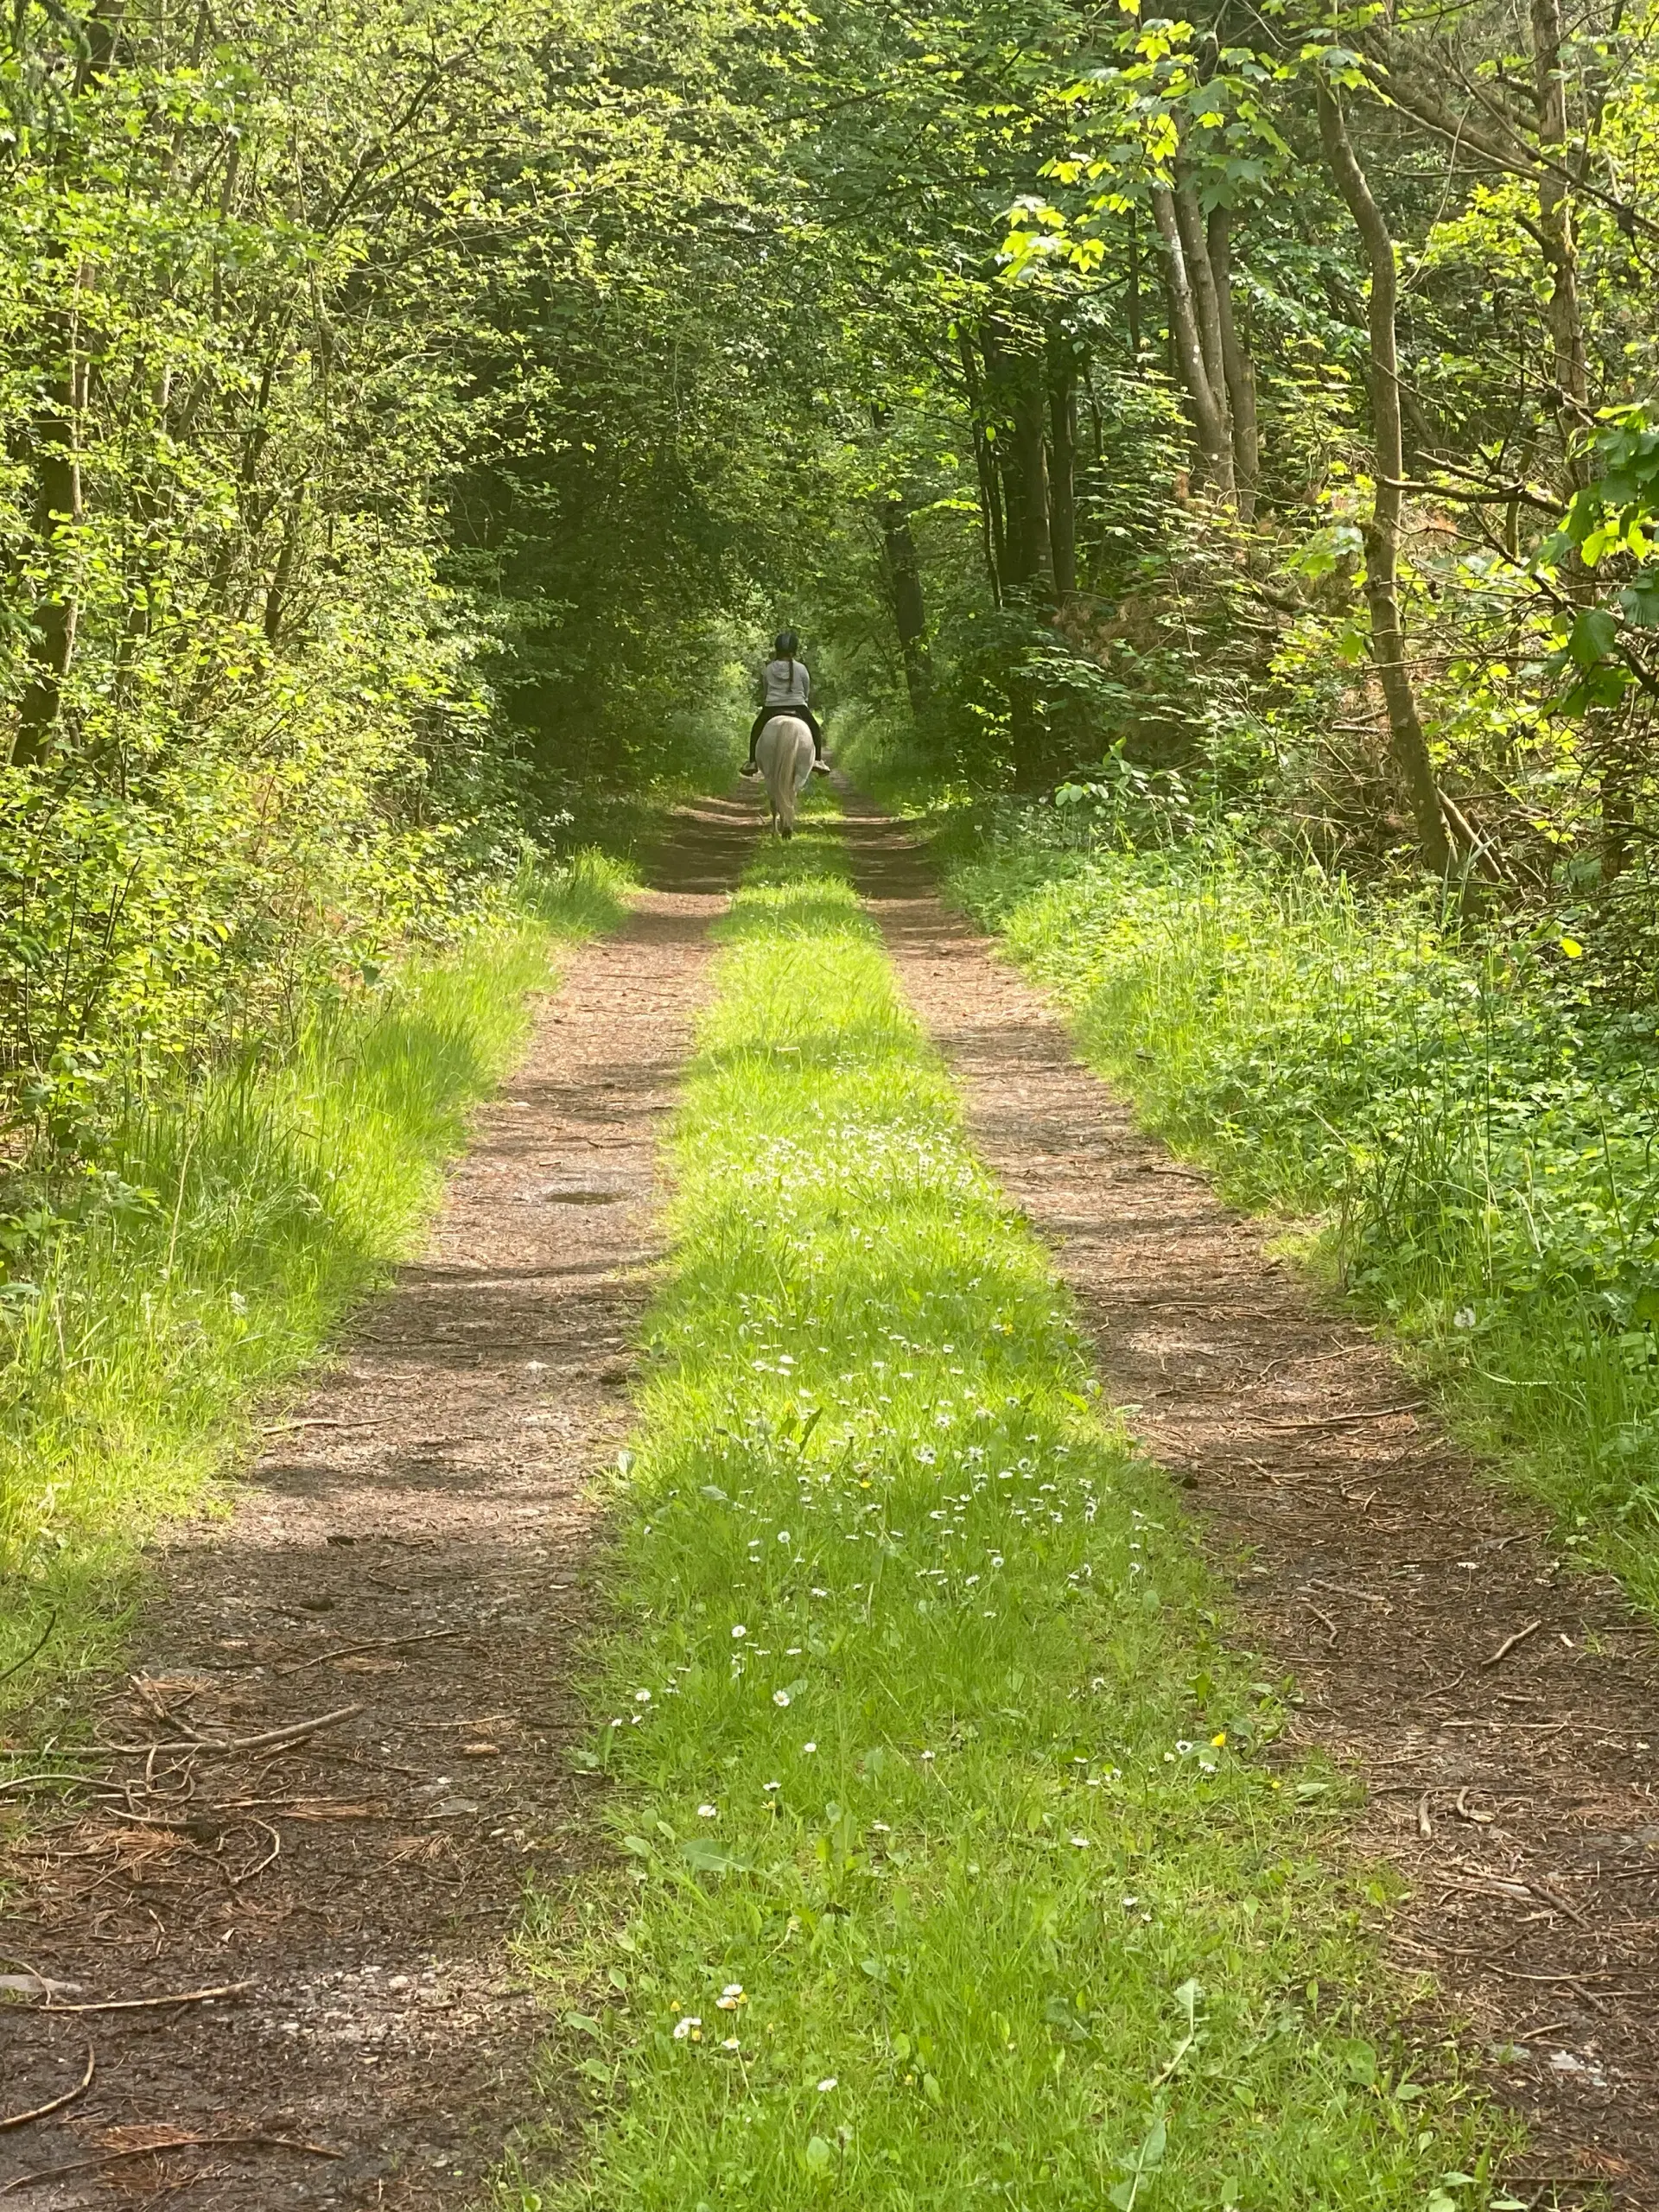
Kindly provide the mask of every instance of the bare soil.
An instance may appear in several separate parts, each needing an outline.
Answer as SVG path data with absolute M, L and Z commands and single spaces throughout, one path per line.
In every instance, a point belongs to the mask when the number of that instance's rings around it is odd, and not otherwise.
M 514 1079 L 482 1114 L 425 1252 L 347 1331 L 337 1362 L 272 1429 L 230 1519 L 177 1529 L 155 1558 L 129 1678 L 99 1700 L 93 1733 L 106 1748 L 78 1794 L 0 1798 L 15 1821 L 0 1876 L 10 1889 L 0 1970 L 73 1986 L 0 2002 L 0 2122 L 70 2091 L 95 2057 L 91 2085 L 56 2113 L 0 2132 L 0 2202 L 41 2212 L 128 2201 L 223 2209 L 378 2205 L 426 2212 L 466 2202 L 531 2104 L 538 2018 L 509 1942 L 527 1875 L 556 1882 L 592 1862 L 599 1847 L 564 1751 L 579 1724 L 572 1686 L 598 1603 L 588 1574 L 598 1510 L 590 1481 L 626 1428 L 630 1344 L 657 1257 L 654 1154 L 704 987 L 707 927 L 741 871 L 757 821 L 748 794 L 682 816 L 625 928 L 575 955 Z M 327 1724 L 289 1743 L 247 1741 L 330 1714 Z
M 1548 1529 L 1447 1441 L 1408 1374 L 1349 1317 L 1323 1308 L 1302 1278 L 1271 1255 L 1269 1229 L 1225 1207 L 1199 1175 L 1136 1129 L 1128 1104 L 1077 1062 L 1064 1020 L 964 919 L 942 906 L 915 841 L 849 795 L 851 858 L 912 1003 L 964 1085 L 970 1129 L 982 1157 L 1050 1246 L 1096 1344 L 1102 1376 L 1147 1450 L 1184 1484 L 1235 1579 L 1242 1618 L 1275 1670 L 1294 1669 L 1294 1744 L 1325 1753 L 1367 1788 L 1352 1846 L 1398 1868 L 1410 1895 L 1388 1924 L 1389 1950 L 1403 1971 L 1432 1973 L 1497 2094 L 1529 2123 L 1528 2195 L 1540 2203 L 1659 2206 L 1659 1648 L 1611 1580 L 1577 1573 L 1552 1550 Z

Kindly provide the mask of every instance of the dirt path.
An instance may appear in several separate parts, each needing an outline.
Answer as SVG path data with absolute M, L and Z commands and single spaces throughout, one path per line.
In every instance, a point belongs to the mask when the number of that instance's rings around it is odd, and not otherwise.
M 101 1740 L 162 1747 L 112 1756 L 76 1819 L 40 1799 L 3 1872 L 18 1885 L 0 1942 L 5 1965 L 79 1986 L 61 2001 L 87 2005 L 245 1983 L 221 2001 L 77 2012 L 0 2005 L 0 2117 L 45 2102 L 74 2084 L 95 2051 L 92 2084 L 60 2113 L 0 2134 L 0 2203 L 44 2212 L 124 2201 L 256 2212 L 282 2205 L 447 2207 L 463 2202 L 527 2107 L 537 2019 L 505 1946 L 526 1870 L 555 1878 L 583 1864 L 582 1783 L 567 1767 L 573 1655 L 591 1610 L 582 1571 L 594 1513 L 582 1490 L 625 1427 L 629 1343 L 654 1257 L 653 1154 L 704 986 L 707 926 L 737 877 L 757 823 L 753 804 L 709 802 L 681 822 L 625 929 L 577 955 L 506 1092 L 482 1115 L 427 1252 L 349 1332 L 338 1363 L 274 1438 L 228 1525 L 181 1531 L 158 1560 L 130 1683 L 98 1711 Z M 194 1738 L 253 1738 L 344 1708 L 345 1715 L 299 1743 L 225 1753 Z M 193 2135 L 207 2141 L 124 2159 L 142 2145 Z
M 1432 1969 L 1483 2043 L 1512 2051 L 1490 2076 L 1531 2124 L 1540 2203 L 1613 2200 L 1654 2212 L 1659 2196 L 1659 1654 L 1611 1583 L 1563 1571 L 1535 1525 L 1484 1486 L 1413 1402 L 1421 1395 L 1383 1350 L 1345 1320 L 1319 1311 L 1303 1286 L 1268 1255 L 1261 1227 L 1222 1206 L 1205 1182 L 1136 1131 L 1126 1103 L 1076 1062 L 1063 1022 L 966 922 L 943 908 L 914 842 L 849 796 L 851 857 L 912 1002 L 966 1086 L 971 1130 L 982 1157 L 1049 1243 L 1099 1347 L 1101 1374 L 1151 1452 L 1178 1474 L 1226 1548 L 1248 1546 L 1237 1577 L 1243 1617 L 1276 1663 L 1294 1668 L 1303 1696 L 1294 1734 L 1363 1777 L 1370 1790 L 1358 1846 L 1395 1862 L 1412 1886 L 1392 1937 L 1402 1967 Z

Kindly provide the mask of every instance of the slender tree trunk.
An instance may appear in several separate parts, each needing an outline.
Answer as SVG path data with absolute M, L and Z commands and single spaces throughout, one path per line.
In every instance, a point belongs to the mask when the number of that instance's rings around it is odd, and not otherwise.
M 1128 317 L 1132 359 L 1138 370 L 1142 349 L 1140 241 L 1137 210 L 1132 207 L 1129 213 L 1128 232 Z
M 925 594 L 918 556 L 907 508 L 896 494 L 887 498 L 881 518 L 890 601 L 903 659 L 912 717 L 919 721 L 931 699 L 931 664 L 927 643 Z
M 263 624 L 265 638 L 274 645 L 281 641 L 296 561 L 298 556 L 305 490 L 302 485 L 293 495 L 287 508 L 277 558 L 265 600 Z
M 1076 592 L 1076 395 L 1077 368 L 1075 349 L 1056 325 L 1048 332 L 1047 350 L 1049 431 L 1048 473 L 1050 543 L 1056 595 L 1062 604 Z
M 1224 430 L 1230 442 L 1230 404 L 1223 357 L 1220 308 L 1196 188 L 1189 178 L 1177 184 L 1173 199 L 1185 266 L 1192 290 L 1205 372 Z
M 1253 519 L 1259 479 L 1259 448 L 1253 363 L 1236 323 L 1233 309 L 1230 210 L 1220 206 L 1212 210 L 1207 224 L 1206 257 L 1212 273 L 1223 370 L 1229 397 L 1235 474 L 1240 515 L 1246 523 Z
M 1570 188 L 1559 166 L 1543 169 L 1538 186 L 1539 232 L 1553 284 L 1548 315 L 1554 361 L 1554 404 L 1565 444 L 1593 419 L 1589 404 L 1587 363 L 1577 282 L 1577 255 Z M 1565 162 L 1567 143 L 1567 113 L 1561 59 L 1563 29 L 1560 0 L 1531 0 L 1530 21 L 1540 149 L 1557 164 Z M 1569 455 L 1567 470 L 1576 487 L 1585 480 L 1582 465 Z
M 1230 499 L 1234 491 L 1230 442 L 1206 372 L 1195 303 L 1173 194 L 1167 187 L 1154 184 L 1150 194 L 1163 251 L 1171 342 L 1179 375 L 1191 404 L 1201 473 Z
M 1372 652 L 1384 698 L 1395 758 L 1405 779 L 1424 859 L 1437 872 L 1447 872 L 1453 857 L 1405 653 L 1397 587 L 1399 526 L 1402 503 L 1403 452 L 1395 326 L 1396 277 L 1392 239 L 1351 143 L 1340 108 L 1322 76 L 1316 87 L 1321 137 L 1326 161 L 1362 239 L 1371 273 L 1369 315 L 1371 362 L 1370 394 L 1376 449 L 1376 486 L 1372 518 L 1363 531 Z
M 46 319 L 60 356 L 48 386 L 48 404 L 33 426 L 31 440 L 36 493 L 33 534 L 44 556 L 48 581 L 33 611 L 30 653 L 35 669 L 22 696 L 11 756 L 15 765 L 30 765 L 42 759 L 53 743 L 60 709 L 63 687 L 73 659 L 79 611 L 66 557 L 83 515 L 79 423 L 85 387 L 77 314 L 72 309 L 59 309 Z
M 1008 587 L 1025 589 L 1040 601 L 1052 602 L 1054 590 L 1046 443 L 1046 384 L 1042 353 L 1033 346 L 1018 344 L 1017 336 L 1004 327 L 988 327 L 983 342 L 991 390 L 996 402 L 999 454 L 1006 520 L 1007 556 L 1003 575 Z
M 963 369 L 979 493 L 982 549 L 993 601 L 999 607 L 1003 604 L 1007 571 L 1006 531 L 994 454 L 988 433 L 985 385 L 971 333 L 961 326 L 957 331 L 958 354 Z
M 44 555 L 48 582 L 33 612 L 30 653 L 36 669 L 21 699 L 11 758 L 17 766 L 37 762 L 51 749 L 60 716 L 63 689 L 73 657 L 79 609 L 65 557 L 83 516 L 80 446 L 88 373 L 81 337 L 79 296 L 90 279 L 84 264 L 75 273 L 73 305 L 52 310 L 45 319 L 57 355 L 47 387 L 47 403 L 29 435 L 35 480 L 35 536 Z M 86 25 L 86 41 L 72 82 L 77 100 L 99 86 L 112 63 L 125 0 L 98 0 Z M 51 259 L 60 264 L 62 249 L 54 249 Z M 73 168 L 61 182 L 75 182 Z

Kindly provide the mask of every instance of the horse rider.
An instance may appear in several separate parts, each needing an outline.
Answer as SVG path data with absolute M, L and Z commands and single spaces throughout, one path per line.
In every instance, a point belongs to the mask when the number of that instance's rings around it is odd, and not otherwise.
M 759 773 L 756 755 L 759 737 L 768 721 L 781 715 L 792 715 L 806 724 L 811 734 L 814 748 L 813 772 L 826 775 L 830 772 L 823 758 L 823 739 L 820 726 L 809 708 L 810 678 L 806 666 L 799 658 L 799 638 L 792 630 L 785 629 L 775 638 L 772 658 L 766 663 L 760 673 L 762 704 L 752 727 L 747 762 L 739 772 L 750 779 Z

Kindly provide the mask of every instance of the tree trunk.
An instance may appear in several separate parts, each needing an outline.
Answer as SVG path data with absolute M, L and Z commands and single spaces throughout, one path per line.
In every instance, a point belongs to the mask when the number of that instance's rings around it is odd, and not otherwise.
M 1049 434 L 1048 469 L 1050 543 L 1056 596 L 1062 604 L 1077 590 L 1075 495 L 1077 353 L 1058 327 L 1050 327 L 1047 342 Z
M 957 346 L 963 372 L 978 486 L 982 555 L 994 603 L 1000 607 L 1003 603 L 1007 563 L 1006 533 L 994 454 L 988 434 L 985 389 L 972 335 L 964 327 L 957 327 Z
M 1219 206 L 1211 211 L 1207 225 L 1206 258 L 1212 272 L 1223 370 L 1229 396 L 1235 474 L 1240 516 L 1247 523 L 1253 519 L 1259 479 L 1259 448 L 1253 365 L 1234 318 L 1230 252 L 1231 211 Z
M 903 658 L 912 718 L 920 720 L 931 699 L 931 666 L 926 636 L 925 602 L 918 556 L 907 509 L 897 494 L 888 496 L 881 518 L 890 602 Z
M 1423 856 L 1430 867 L 1444 874 L 1454 859 L 1404 652 L 1397 586 L 1399 525 L 1402 502 L 1403 452 L 1395 326 L 1396 283 L 1393 241 L 1349 139 L 1340 107 L 1322 76 L 1316 87 L 1321 139 L 1329 168 L 1360 234 L 1371 273 L 1369 315 L 1371 362 L 1370 396 L 1376 449 L 1376 484 L 1372 517 L 1363 533 L 1372 652 L 1386 706 L 1395 755 L 1405 779 Z
M 1006 522 L 1007 560 L 1003 573 L 1006 584 L 1052 604 L 1054 588 L 1046 444 L 1046 392 L 1042 356 L 1034 346 L 1011 342 L 1006 326 L 986 330 L 984 348 L 997 415 L 998 448 Z
M 1230 443 L 1205 369 L 1198 319 L 1173 194 L 1167 187 L 1154 184 L 1151 193 L 1153 209 L 1163 250 L 1171 342 L 1179 375 L 1191 404 L 1200 469 L 1227 498 L 1233 496 L 1234 486 Z
M 1195 186 L 1185 178 L 1174 188 L 1173 205 L 1192 297 L 1205 371 L 1224 430 L 1230 440 L 1229 395 L 1224 374 L 1219 304 Z
M 75 305 L 49 311 L 44 320 L 59 353 L 46 389 L 47 404 L 29 433 L 35 480 L 35 536 L 44 555 L 48 582 L 33 611 L 30 653 L 36 668 L 22 697 L 10 759 L 18 766 L 37 762 L 51 748 L 60 716 L 63 686 L 73 660 L 79 612 L 64 555 L 83 514 L 79 432 L 86 404 L 87 369 L 81 342 L 79 296 L 90 277 L 84 264 L 75 274 Z M 86 25 L 85 41 L 72 82 L 77 99 L 100 85 L 112 62 L 125 0 L 98 0 Z M 53 248 L 48 263 L 60 264 L 61 248 Z M 60 181 L 65 188 L 78 180 L 67 175 Z
M 1554 404 L 1565 446 L 1569 448 L 1567 471 L 1575 488 L 1586 480 L 1582 462 L 1570 455 L 1570 439 L 1593 420 L 1589 403 L 1587 364 L 1577 283 L 1576 243 L 1569 184 L 1558 165 L 1542 169 L 1538 186 L 1539 233 L 1553 286 L 1548 313 L 1554 362 Z M 1567 115 L 1560 52 L 1563 33 L 1560 0 L 1531 0 L 1530 18 L 1539 143 L 1545 158 L 1564 164 L 1567 143 Z
M 1132 360 L 1138 369 L 1142 349 L 1142 337 L 1140 245 L 1137 211 L 1132 207 L 1129 213 L 1128 245 L 1128 316 Z
M 36 488 L 33 534 L 44 556 L 49 582 L 33 610 L 29 650 L 35 671 L 22 694 L 11 757 L 15 765 L 31 765 L 50 750 L 60 714 L 63 685 L 73 659 L 79 610 L 64 556 L 83 515 L 79 421 L 84 387 L 77 315 L 71 310 L 54 310 L 46 321 L 61 352 L 48 387 L 48 404 L 33 426 L 30 440 Z

